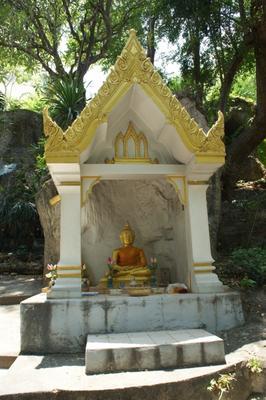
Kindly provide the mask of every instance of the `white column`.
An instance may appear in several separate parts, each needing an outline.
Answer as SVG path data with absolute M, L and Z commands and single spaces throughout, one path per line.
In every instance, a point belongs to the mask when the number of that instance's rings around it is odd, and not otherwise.
M 57 186 L 61 199 L 60 222 L 60 259 L 57 265 L 57 270 L 58 276 L 55 284 L 52 288 L 47 297 L 50 298 L 75 298 L 81 296 L 81 222 L 80 211 L 81 205 L 80 186 L 79 182 L 70 182 Z
M 187 223 L 189 226 L 189 233 L 190 239 L 188 245 L 190 249 L 191 271 L 191 286 L 193 292 L 202 293 L 206 293 L 223 291 L 224 287 L 214 272 L 215 268 L 212 264 L 214 261 L 211 254 L 209 230 L 207 206 L 206 193 L 208 185 L 207 183 L 198 181 L 200 182 L 188 182 L 188 196 L 187 219 Z

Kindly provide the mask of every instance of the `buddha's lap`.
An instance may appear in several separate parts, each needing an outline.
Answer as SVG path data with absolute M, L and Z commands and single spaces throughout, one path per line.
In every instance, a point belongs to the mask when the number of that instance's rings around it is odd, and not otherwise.
M 142 268 L 136 268 L 132 269 L 125 269 L 124 271 L 122 270 L 116 270 L 115 275 L 115 277 L 126 276 L 132 275 L 133 276 L 141 276 L 146 277 L 151 275 L 151 273 L 148 269 Z

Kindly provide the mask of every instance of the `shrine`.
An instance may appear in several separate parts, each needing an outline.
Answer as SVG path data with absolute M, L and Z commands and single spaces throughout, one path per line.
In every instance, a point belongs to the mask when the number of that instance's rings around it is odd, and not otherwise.
M 122 53 L 99 92 L 88 104 L 77 119 L 64 133 L 45 111 L 44 124 L 47 140 L 45 153 L 48 166 L 59 193 L 61 202 L 60 259 L 58 263 L 58 277 L 50 296 L 67 298 L 79 296 L 81 289 L 80 277 L 82 264 L 88 264 L 96 284 L 103 273 L 109 253 L 98 255 L 98 264 L 92 262 L 83 249 L 82 236 L 82 228 L 86 206 L 95 185 L 108 180 L 135 180 L 164 179 L 173 185 L 180 205 L 176 222 L 181 228 L 176 245 L 178 257 L 174 266 L 169 266 L 174 278 L 187 284 L 191 292 L 201 293 L 223 291 L 223 287 L 214 270 L 210 247 L 206 194 L 209 178 L 224 162 L 225 153 L 223 141 L 223 116 L 220 112 L 218 120 L 206 135 L 168 88 L 145 54 L 138 41 L 135 32 L 131 31 L 129 39 Z M 130 220 L 130 214 L 122 216 L 122 221 Z
M 224 129 L 223 114 L 219 112 L 217 121 L 206 133 L 188 113 L 166 85 L 146 55 L 137 38 L 133 29 L 122 52 L 96 96 L 91 100 L 70 127 L 64 132 L 50 117 L 47 110 L 44 111 L 44 127 L 47 138 L 45 156 L 50 173 L 58 191 L 58 196 L 51 201 L 60 201 L 61 218 L 60 233 L 60 258 L 57 264 L 57 279 L 49 292 L 29 299 L 22 303 L 22 352 L 79 352 L 84 350 L 87 335 L 112 332 L 117 333 L 139 331 L 205 327 L 212 332 L 232 327 L 243 322 L 243 316 L 239 294 L 228 290 L 220 281 L 215 271 L 214 260 L 211 254 L 206 193 L 210 177 L 224 164 L 225 150 L 223 141 Z M 168 271 L 168 284 L 181 283 L 188 291 L 184 294 L 151 290 L 150 259 L 155 260 L 161 270 Z M 81 278 L 83 264 L 88 271 L 90 284 L 99 294 L 82 293 Z M 156 208 L 153 195 L 159 191 L 164 196 L 164 190 L 172 196 L 168 208 Z M 150 295 L 133 297 L 125 292 L 133 279 L 137 287 L 150 290 Z M 130 251 L 120 248 L 119 235 L 128 220 L 128 225 L 124 229 L 132 233 L 125 235 L 124 248 L 131 246 Z M 156 225 L 159 220 L 165 227 L 165 238 L 156 239 Z M 106 261 L 111 255 L 116 266 L 109 275 Z M 116 194 L 117 204 L 110 204 L 109 195 L 114 190 Z M 149 212 L 142 213 L 144 199 L 149 205 Z M 121 290 L 121 296 L 112 296 L 112 288 Z M 166 241 L 170 230 L 176 240 Z M 92 229 L 92 203 L 96 221 Z M 40 314 L 45 310 L 46 322 L 40 320 Z M 101 217 L 98 224 L 96 209 L 101 209 Z M 33 329 L 35 333 L 32 338 L 27 332 Z M 94 198 L 98 190 L 98 202 Z M 155 190 L 151 192 L 151 182 Z

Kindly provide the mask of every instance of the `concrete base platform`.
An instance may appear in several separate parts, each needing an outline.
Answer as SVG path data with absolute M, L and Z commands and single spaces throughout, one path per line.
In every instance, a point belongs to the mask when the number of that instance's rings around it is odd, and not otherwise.
M 247 399 L 252 392 L 263 393 L 266 389 L 266 383 L 265 374 L 251 374 L 245 367 L 245 360 L 255 357 L 263 360 L 263 351 L 265 343 L 249 345 L 226 357 L 227 365 L 189 368 L 170 370 L 143 371 L 88 375 L 84 374 L 84 356 L 74 355 L 19 356 L 5 375 L 0 377 L 0 399 L 9 400 L 100 400 L 148 400 L 152 399 L 163 400 L 211 400 L 215 397 L 207 388 L 213 378 L 217 379 L 218 375 L 232 372 L 236 373 L 234 384 L 229 393 L 230 400 Z M 265 349 L 264 358 L 266 366 Z
M 120 334 L 88 335 L 85 356 L 86 374 L 123 371 L 146 370 L 153 370 L 167 368 L 181 368 L 190 366 L 213 365 L 225 363 L 224 346 L 223 340 L 201 329 L 194 329 L 190 330 L 174 330 L 150 332 L 135 332 Z
M 21 351 L 25 354 L 70 353 L 84 352 L 88 334 L 113 333 L 119 333 L 130 332 L 202 328 L 213 333 L 232 328 L 244 322 L 240 295 L 236 292 L 227 292 L 214 294 L 169 294 L 140 297 L 100 295 L 78 299 L 47 299 L 45 293 L 30 298 L 22 302 L 20 306 L 21 316 Z

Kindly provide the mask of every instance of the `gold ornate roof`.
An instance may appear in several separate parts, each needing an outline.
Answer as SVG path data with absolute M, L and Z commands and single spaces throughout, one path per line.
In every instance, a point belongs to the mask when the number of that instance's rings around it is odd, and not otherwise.
M 135 30 L 131 30 L 129 38 L 121 54 L 117 59 L 106 80 L 95 96 L 85 107 L 81 113 L 68 129 L 64 132 L 50 117 L 46 108 L 44 112 L 44 129 L 47 139 L 45 150 L 46 159 L 48 163 L 79 162 L 80 153 L 90 145 L 98 125 L 105 121 L 109 112 L 134 83 L 138 83 L 146 93 L 155 103 L 165 116 L 168 123 L 174 126 L 188 149 L 194 153 L 198 162 L 216 162 L 223 163 L 225 153 L 224 144 L 222 140 L 224 133 L 224 120 L 222 112 L 218 112 L 218 120 L 205 135 L 204 132 L 168 88 L 156 70 L 137 39 Z

